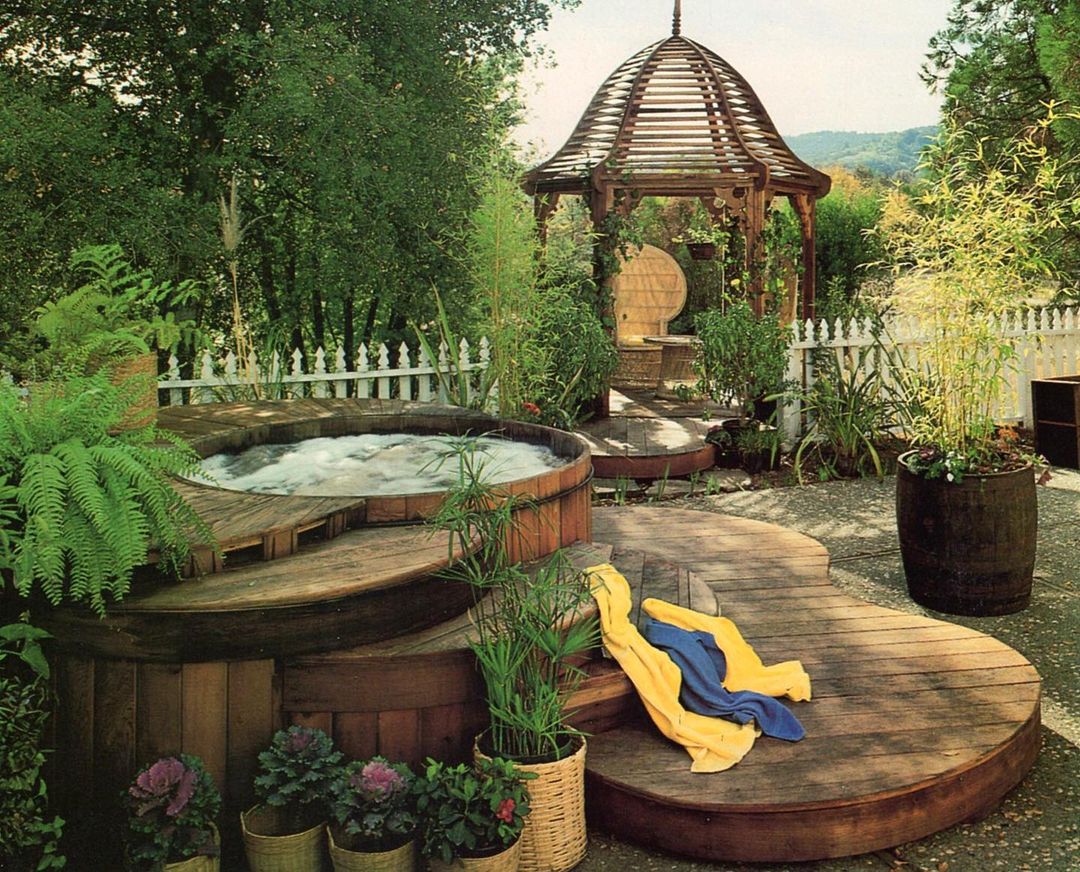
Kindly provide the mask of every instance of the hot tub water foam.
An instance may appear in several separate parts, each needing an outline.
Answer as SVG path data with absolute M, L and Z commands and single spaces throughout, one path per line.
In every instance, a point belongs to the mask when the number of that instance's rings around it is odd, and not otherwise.
M 272 494 L 319 496 L 387 496 L 444 491 L 456 484 L 458 472 L 458 457 L 449 456 L 452 444 L 460 441 L 460 437 L 395 433 L 312 438 L 293 443 L 256 445 L 238 454 L 214 454 L 202 460 L 203 482 L 227 489 Z M 546 446 L 483 436 L 475 439 L 486 472 L 494 484 L 535 476 L 566 463 Z

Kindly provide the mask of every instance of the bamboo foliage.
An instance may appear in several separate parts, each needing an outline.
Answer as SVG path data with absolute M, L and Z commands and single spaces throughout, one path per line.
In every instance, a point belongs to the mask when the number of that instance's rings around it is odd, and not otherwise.
M 901 314 L 910 317 L 927 337 L 907 365 L 916 382 L 917 412 L 906 425 L 916 443 L 969 458 L 988 458 L 995 430 L 995 413 L 1011 379 L 1021 363 L 1017 341 L 1004 327 L 1052 275 L 1051 246 L 1055 234 L 1080 215 L 1076 192 L 1066 190 L 1067 169 L 1050 155 L 1041 135 L 1053 119 L 1053 109 L 1037 127 L 1014 140 L 994 158 L 988 157 L 985 142 L 955 123 L 947 126 L 926 157 L 932 180 L 915 196 L 896 190 L 886 199 L 879 228 L 896 278 L 896 306 Z

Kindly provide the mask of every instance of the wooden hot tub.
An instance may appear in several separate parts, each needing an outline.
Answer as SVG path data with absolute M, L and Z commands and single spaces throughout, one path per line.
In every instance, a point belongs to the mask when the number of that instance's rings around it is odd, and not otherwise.
M 334 497 L 249 494 L 179 481 L 176 485 L 212 529 L 220 545 L 220 556 L 204 548 L 196 555 L 201 576 L 177 582 L 157 578 L 138 580 L 131 594 L 102 620 L 83 610 L 55 609 L 47 624 L 57 638 L 54 792 L 73 838 L 98 870 L 117 862 L 120 795 L 137 768 L 163 754 L 183 752 L 201 756 L 225 796 L 227 827 L 235 823 L 235 813 L 251 801 L 256 758 L 277 728 L 305 717 L 283 705 L 283 681 L 313 699 L 329 675 L 302 665 L 305 655 L 353 649 L 430 628 L 463 613 L 472 602 L 468 588 L 437 577 L 452 558 L 446 537 L 422 523 L 439 505 L 441 494 L 403 494 L 386 497 Z M 394 431 L 447 434 L 500 432 L 504 437 L 548 445 L 565 463 L 540 475 L 502 485 L 508 493 L 532 496 L 533 506 L 519 510 L 510 551 L 519 559 L 537 558 L 591 535 L 590 458 L 587 444 L 571 434 L 536 425 L 501 420 L 461 409 L 383 400 L 313 399 L 161 408 L 159 424 L 188 438 L 202 456 L 264 442 L 290 442 L 311 437 Z M 475 710 L 479 686 L 471 676 L 457 689 L 440 687 L 437 718 L 423 695 L 387 693 L 381 670 L 369 670 L 369 678 L 348 689 L 362 717 L 342 719 L 338 742 L 347 752 L 392 750 L 405 730 L 417 757 L 461 745 L 447 699 L 463 710 Z

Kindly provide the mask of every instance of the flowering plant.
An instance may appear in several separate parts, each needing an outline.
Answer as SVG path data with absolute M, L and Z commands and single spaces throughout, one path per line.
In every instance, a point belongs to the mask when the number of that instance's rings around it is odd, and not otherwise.
M 164 757 L 139 771 L 125 796 L 129 812 L 128 820 L 127 851 L 129 864 L 136 869 L 154 869 L 167 862 L 173 862 L 197 855 L 216 855 L 219 850 L 215 840 L 213 820 L 221 809 L 221 797 L 210 775 L 206 772 L 200 759 L 190 755 Z
M 257 798 L 265 804 L 282 810 L 288 832 L 301 832 L 326 819 L 331 784 L 338 775 L 342 754 L 334 750 L 332 740 L 321 730 L 291 725 L 287 730 L 280 730 L 274 736 L 269 749 L 260 753 L 258 758 L 261 770 L 254 783 Z
M 416 827 L 415 799 L 413 792 L 415 777 L 407 765 L 401 763 L 391 764 L 383 757 L 377 756 L 368 761 L 354 761 L 348 764 L 330 786 L 332 818 L 336 821 L 335 841 L 340 833 L 348 843 L 341 846 L 355 851 L 385 851 L 398 847 L 410 839 Z
M 519 771 L 512 761 L 501 758 L 481 758 L 472 766 L 461 764 L 451 767 L 428 758 L 424 775 L 416 784 L 417 809 L 420 818 L 421 850 L 424 856 L 438 858 L 448 863 L 458 857 L 475 857 L 497 853 L 511 846 L 519 838 L 529 811 L 529 795 L 524 784 L 524 779 L 535 778 L 535 774 Z
M 931 446 L 925 446 L 904 456 L 904 461 L 910 471 L 929 479 L 942 478 L 951 483 L 959 483 L 966 474 L 985 474 L 1019 468 L 1030 465 L 1034 466 L 1039 474 L 1038 483 L 1043 484 L 1051 478 L 1048 462 L 1043 457 L 1024 450 L 1016 431 L 1008 427 L 999 427 L 989 445 L 989 457 L 973 452 L 963 453 L 953 450 L 947 451 Z

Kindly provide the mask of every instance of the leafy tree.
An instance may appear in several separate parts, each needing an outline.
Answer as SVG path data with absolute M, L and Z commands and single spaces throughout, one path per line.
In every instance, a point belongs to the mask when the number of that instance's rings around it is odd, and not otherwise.
M 4 113 L 0 152 L 0 199 L 10 212 L 31 215 L 10 229 L 16 266 L 47 245 L 47 263 L 62 264 L 71 249 L 85 242 L 117 241 L 163 278 L 217 278 L 207 282 L 210 323 L 226 328 L 233 295 L 222 278 L 227 260 L 236 266 L 241 299 L 255 326 L 283 325 L 291 340 L 355 345 L 356 335 L 383 337 L 433 310 L 429 286 L 461 287 L 461 272 L 447 250 L 450 231 L 461 226 L 476 199 L 469 169 L 501 148 L 515 109 L 510 79 L 555 4 L 570 5 L 575 0 L 426 0 L 405 4 L 383 0 L 317 0 L 299 5 L 278 0 L 105 0 L 93 3 L 64 0 L 25 0 L 0 9 L 0 63 L 6 95 L 32 85 L 34 123 L 20 131 L 21 112 Z M 237 249 L 226 253 L 219 238 L 218 201 L 235 177 L 245 229 Z M 35 287 L 9 285 L 19 304 L 7 312 L 13 323 L 56 279 Z M 33 222 L 55 222 L 51 238 L 34 243 Z M 21 169 L 42 151 L 50 156 L 36 175 Z M 71 131 L 78 135 L 66 161 L 57 147 Z M 71 189 L 87 193 L 86 205 L 68 195 Z M 55 190 L 56 207 L 38 193 Z
M 867 233 L 876 226 L 881 214 L 883 192 L 881 183 L 868 184 L 841 167 L 830 167 L 828 171 L 834 182 L 829 194 L 817 203 L 815 248 L 817 261 L 818 301 L 818 314 L 827 319 L 853 314 L 860 288 L 865 281 L 875 275 L 875 268 L 870 266 L 884 259 L 880 239 Z
M 1039 63 L 1039 26 L 1043 16 L 1057 15 L 1068 3 L 1063 0 L 955 0 L 947 25 L 931 38 L 923 76 L 927 84 L 941 89 L 945 98 L 944 113 L 978 133 L 992 134 L 1001 140 L 1034 123 L 1044 114 L 1040 106 L 1054 96 L 1054 85 Z

